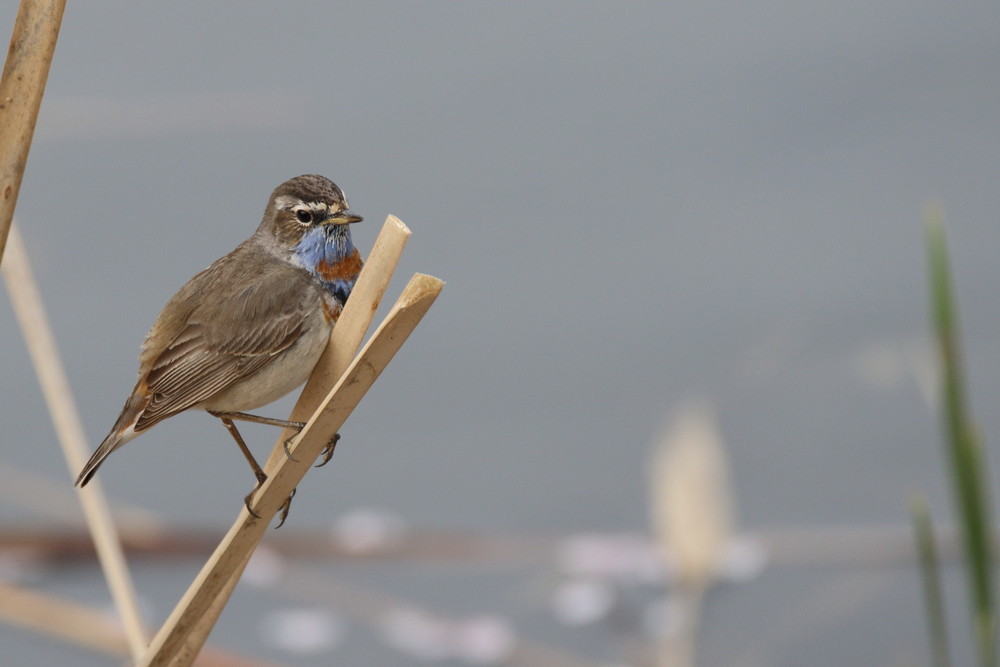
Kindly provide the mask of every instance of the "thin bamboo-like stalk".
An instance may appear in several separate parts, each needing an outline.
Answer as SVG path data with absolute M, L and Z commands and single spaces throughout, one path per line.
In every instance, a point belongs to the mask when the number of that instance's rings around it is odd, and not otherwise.
M 83 427 L 27 255 L 16 226 L 12 226 L 8 247 L 7 259 L 0 268 L 18 319 L 72 478 L 86 461 L 90 450 Z M 113 598 L 121 616 L 133 657 L 141 656 L 146 648 L 146 638 L 132 582 L 102 488 L 99 483 L 79 491 L 85 517 Z
M 15 22 L 8 54 L 0 81 L 0 262 L 3 256 L 44 90 L 58 35 L 65 6 L 65 0 L 22 0 Z
M 57 637 L 73 644 L 113 655 L 128 655 L 128 647 L 119 625 L 112 616 L 91 607 L 13 585 L 0 582 L 0 620 L 43 634 Z
M 307 421 L 346 370 L 357 351 L 383 298 L 411 232 L 399 218 L 390 214 L 384 223 L 334 330 L 324 353 L 314 368 L 289 418 L 293 421 Z M 229 580 L 217 590 L 215 600 L 190 630 L 187 639 L 189 645 L 198 646 L 203 645 L 243 572 L 253 552 L 248 552 L 242 563 L 231 571 Z M 265 466 L 266 473 L 270 476 L 280 460 L 284 458 L 283 443 L 295 433 L 285 431 L 280 434 Z
M 292 444 L 290 457 L 282 458 L 255 496 L 250 509 L 262 518 L 255 517 L 245 508 L 153 641 L 141 665 L 189 665 L 197 655 L 204 637 L 190 635 L 198 620 L 218 606 L 218 591 L 226 589 L 233 573 L 239 570 L 262 538 L 270 521 L 301 481 L 330 438 L 342 425 L 426 313 L 443 287 L 443 282 L 431 276 L 415 274 L 385 319 Z
M 104 611 L 85 605 L 6 583 L 0 582 L 0 619 L 16 626 L 112 656 L 120 657 L 129 656 L 129 648 L 118 623 Z M 199 667 L 273 667 L 273 663 L 262 662 L 216 649 L 208 648 L 199 657 Z

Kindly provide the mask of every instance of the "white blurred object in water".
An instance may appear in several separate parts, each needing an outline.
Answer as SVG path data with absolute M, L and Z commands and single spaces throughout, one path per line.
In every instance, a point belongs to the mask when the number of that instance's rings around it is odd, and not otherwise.
M 622 534 L 612 535 L 584 534 L 570 537 L 561 544 L 557 556 L 560 571 L 570 576 L 604 579 L 625 583 L 652 584 L 662 583 L 667 578 L 663 562 L 646 536 Z
M 358 508 L 342 515 L 334 523 L 332 529 L 332 538 L 337 545 L 348 551 L 360 554 L 381 551 L 397 546 L 404 535 L 404 522 L 397 514 L 369 508 Z
M 448 658 L 451 652 L 447 626 L 445 622 L 417 610 L 400 608 L 391 611 L 381 620 L 380 628 L 384 641 L 390 646 L 408 656 L 427 661 L 440 661 Z
M 494 615 L 484 615 L 471 618 L 458 624 L 453 640 L 455 657 L 468 663 L 478 665 L 492 665 L 506 663 L 514 652 L 517 642 L 516 635 L 510 623 L 504 618 Z
M 261 544 L 254 552 L 247 564 L 242 579 L 252 585 L 264 588 L 276 585 L 285 573 L 286 567 L 285 557 L 265 544 Z
M 502 664 L 507 662 L 517 647 L 517 638 L 511 624 L 501 617 L 492 615 L 477 616 L 466 620 L 454 621 L 445 620 L 417 610 L 400 608 L 392 611 L 381 620 L 381 631 L 384 639 L 388 645 L 408 656 L 424 661 L 458 660 L 468 664 L 485 665 Z
M 288 652 L 300 655 L 316 654 L 332 650 L 342 642 L 344 635 L 344 627 L 342 621 L 329 610 L 322 608 L 296 608 L 273 611 L 266 615 L 262 622 L 262 635 L 269 644 Z
M 605 618 L 613 608 L 616 598 L 614 590 L 608 583 L 596 580 L 582 579 L 567 582 L 561 585 L 556 591 L 552 602 L 554 612 L 558 620 L 567 626 L 582 626 L 592 624 Z
M 760 575 L 768 564 L 768 552 L 764 543 L 760 539 L 744 535 L 738 535 L 729 540 L 725 546 L 721 561 L 720 559 L 718 575 L 725 580 L 737 583 L 747 583 Z

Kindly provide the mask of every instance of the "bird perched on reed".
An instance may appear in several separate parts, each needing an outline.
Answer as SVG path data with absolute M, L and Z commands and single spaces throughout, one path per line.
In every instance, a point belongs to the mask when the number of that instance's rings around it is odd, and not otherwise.
M 256 233 L 187 282 L 165 305 L 141 346 L 138 379 L 113 428 L 80 472 L 75 485 L 85 486 L 109 454 L 164 419 L 191 408 L 200 408 L 219 418 L 236 441 L 253 470 L 258 483 L 245 499 L 246 507 L 266 477 L 237 430 L 233 420 L 244 420 L 300 429 L 304 424 L 262 417 L 245 413 L 274 401 L 304 383 L 319 358 L 362 267 L 362 260 L 351 239 L 350 225 L 363 219 L 351 212 L 342 190 L 328 178 L 304 174 L 279 185 L 271 195 Z M 324 464 L 332 454 L 336 435 L 324 452 Z M 282 510 L 282 523 L 287 514 L 290 497 Z

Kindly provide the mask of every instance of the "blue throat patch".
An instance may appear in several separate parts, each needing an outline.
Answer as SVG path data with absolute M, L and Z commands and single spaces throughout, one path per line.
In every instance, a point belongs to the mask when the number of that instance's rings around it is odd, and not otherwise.
M 319 266 L 323 263 L 329 266 L 333 266 L 351 256 L 355 250 L 347 225 L 325 225 L 308 229 L 293 251 L 293 263 L 313 274 L 322 285 L 341 305 L 345 303 L 354 285 L 354 280 L 337 279 L 332 281 L 323 279 L 319 272 Z

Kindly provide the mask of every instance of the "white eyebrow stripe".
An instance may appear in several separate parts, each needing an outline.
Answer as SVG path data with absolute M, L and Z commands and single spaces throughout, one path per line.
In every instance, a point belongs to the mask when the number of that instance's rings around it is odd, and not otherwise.
M 302 204 L 301 200 L 287 195 L 281 195 L 276 198 L 275 203 L 276 207 L 282 210 L 291 208 L 297 204 Z
M 278 210 L 284 210 L 288 209 L 297 210 L 301 210 L 310 209 L 316 212 L 320 212 L 324 213 L 342 210 L 338 204 L 334 204 L 332 207 L 325 202 L 319 201 L 305 202 L 295 197 L 287 195 L 279 195 L 275 200 L 275 205 Z M 343 208 L 346 208 L 346 202 Z

